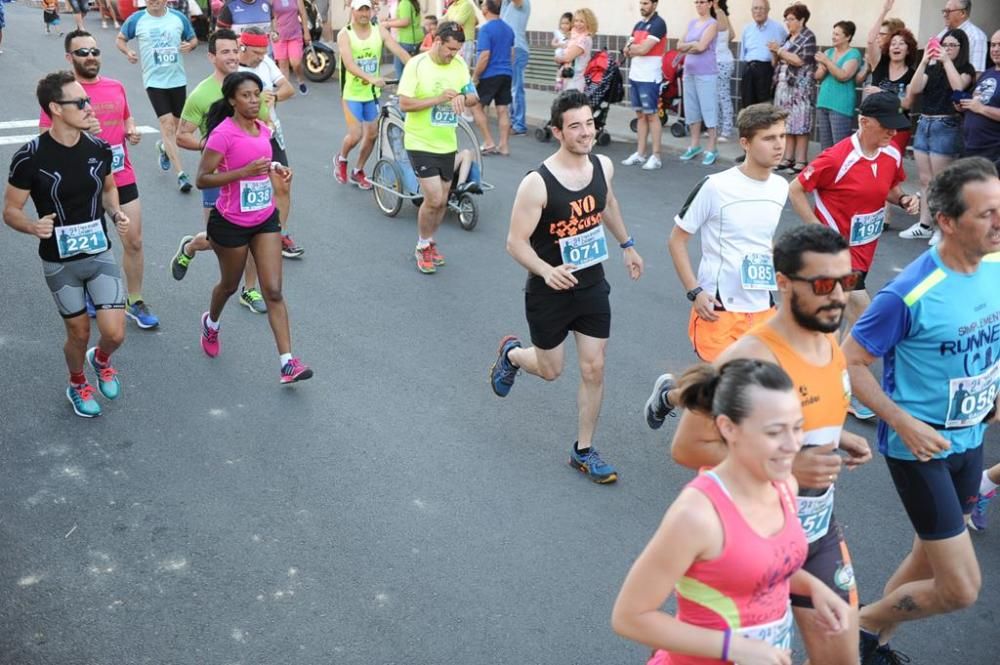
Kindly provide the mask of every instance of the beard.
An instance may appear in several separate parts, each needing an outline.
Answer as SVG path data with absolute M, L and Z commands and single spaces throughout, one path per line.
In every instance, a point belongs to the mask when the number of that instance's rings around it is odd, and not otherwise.
M 790 303 L 791 311 L 795 320 L 798 325 L 807 330 L 824 333 L 833 333 L 839 330 L 843 317 L 843 313 L 845 306 L 840 304 L 826 306 L 818 310 L 814 314 L 809 314 L 801 308 L 799 300 L 794 291 L 791 296 Z M 834 321 L 827 323 L 822 320 L 817 316 L 823 311 L 838 311 L 838 315 Z
M 93 79 L 98 76 L 100 69 L 100 64 L 99 62 L 92 65 L 87 65 L 73 60 L 72 63 L 75 73 L 85 79 Z

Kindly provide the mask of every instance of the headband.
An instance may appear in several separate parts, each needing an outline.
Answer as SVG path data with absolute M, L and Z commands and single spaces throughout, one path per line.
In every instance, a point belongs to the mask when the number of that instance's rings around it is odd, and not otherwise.
M 267 48 L 269 44 L 269 40 L 267 35 L 261 35 L 244 32 L 240 36 L 240 44 L 249 47 L 258 47 Z

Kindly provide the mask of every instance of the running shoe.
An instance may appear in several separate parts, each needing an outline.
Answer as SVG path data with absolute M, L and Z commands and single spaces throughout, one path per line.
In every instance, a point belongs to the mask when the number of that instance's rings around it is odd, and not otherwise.
M 857 419 L 862 420 L 868 420 L 874 417 L 875 413 L 870 409 L 859 401 L 857 398 L 852 396 L 850 402 L 848 409 L 848 412 Z
M 647 158 L 643 155 L 638 152 L 634 152 L 627 158 L 621 162 L 622 165 L 629 166 L 639 165 L 645 163 Z
M 181 193 L 189 193 L 192 188 L 192 184 L 187 174 L 182 172 L 177 177 L 178 188 Z
M 933 234 L 933 229 L 918 222 L 916 222 L 908 228 L 899 232 L 898 237 L 905 239 L 930 239 Z
M 163 145 L 162 139 L 156 142 L 156 148 L 159 158 L 159 164 L 162 171 L 169 171 L 171 167 L 171 163 Z
M 89 318 L 94 319 L 96 318 L 96 309 L 92 300 L 89 293 L 85 291 L 85 305 L 87 314 Z
M 497 359 L 490 369 L 490 379 L 493 392 L 500 397 L 508 396 L 519 370 L 508 359 L 509 350 L 522 347 L 520 340 L 515 336 L 508 335 L 501 339 L 498 349 Z
M 703 149 L 699 146 L 690 147 L 679 157 L 680 161 L 689 161 L 702 152 Z
M 303 82 L 300 82 L 298 88 L 301 94 L 305 96 L 306 95 L 308 95 L 308 89 L 307 85 Z
M 714 164 L 717 158 L 717 151 L 706 151 L 701 162 L 703 166 L 709 166 Z
M 267 306 L 262 295 L 258 289 L 254 288 L 246 289 L 244 288 L 241 293 L 240 302 L 254 313 L 263 314 L 267 314 Z
M 312 378 L 313 372 L 309 367 L 304 364 L 297 358 L 293 358 L 282 367 L 281 372 L 280 383 L 284 384 L 288 384 Z
M 80 386 L 69 386 L 66 391 L 66 395 L 70 402 L 76 415 L 86 418 L 93 418 L 101 415 L 101 408 L 95 397 L 95 390 L 88 382 Z
M 125 312 L 127 317 L 131 319 L 142 329 L 149 329 L 156 328 L 159 324 L 159 320 L 149 309 L 143 300 L 139 300 L 127 306 Z
M 901 652 L 891 649 L 888 644 L 878 646 L 874 653 L 870 655 L 868 659 L 862 662 L 862 665 L 905 665 L 912 662 L 909 657 Z
M 334 176 L 339 183 L 343 184 L 347 184 L 348 180 L 348 174 L 347 161 L 342 159 L 339 155 L 334 157 L 333 169 Z
M 986 510 L 989 503 L 997 494 L 997 490 L 995 489 L 985 494 L 980 494 L 971 514 L 971 519 L 969 524 L 972 529 L 978 531 L 982 531 L 986 530 L 987 522 Z
M 575 444 L 571 450 L 569 462 L 570 466 L 585 474 L 594 482 L 600 484 L 607 484 L 615 482 L 618 478 L 617 473 L 613 466 L 605 462 L 600 456 L 596 448 L 592 446 L 589 451 L 585 455 L 581 455 L 577 452 Z
M 363 169 L 354 169 L 351 174 L 350 178 L 351 182 L 363 190 L 372 190 L 372 185 L 367 178 Z
M 296 244 L 292 238 L 288 235 L 281 234 L 282 256 L 286 258 L 299 258 L 304 254 L 304 249 Z
M 653 153 L 646 161 L 641 168 L 648 171 L 662 169 L 662 162 L 659 156 Z
M 859 629 L 859 661 L 860 665 L 871 665 L 876 662 L 874 658 L 879 646 L 879 639 L 878 635 L 863 629 Z
M 436 267 L 440 267 L 445 265 L 445 258 L 439 251 L 436 242 L 431 241 L 430 245 L 432 252 L 432 257 L 433 263 Z
M 209 312 L 204 312 L 201 321 L 201 346 L 206 355 L 213 358 L 218 356 L 221 350 L 221 344 L 219 340 L 219 329 L 213 329 L 207 324 Z
M 190 263 L 194 257 L 187 255 L 184 251 L 185 245 L 194 240 L 194 236 L 186 235 L 182 237 L 177 251 L 171 261 L 171 270 L 173 278 L 178 281 L 184 279 Z
M 673 412 L 674 407 L 668 403 L 667 395 L 668 391 L 676 387 L 676 383 L 672 374 L 666 373 L 659 376 L 654 383 L 653 390 L 645 404 L 645 416 L 647 425 L 653 430 L 657 430 L 663 425 L 665 418 Z
M 418 246 L 415 249 L 414 255 L 416 260 L 418 270 L 425 274 L 432 274 L 436 272 L 436 267 L 434 261 L 434 251 L 429 243 L 426 247 L 422 248 Z
M 109 364 L 104 367 L 100 367 L 96 360 L 96 347 L 92 347 L 86 353 L 86 359 L 88 363 L 98 376 L 98 387 L 102 395 L 109 400 L 117 399 L 120 395 L 121 391 L 121 385 L 117 375 L 117 371 Z

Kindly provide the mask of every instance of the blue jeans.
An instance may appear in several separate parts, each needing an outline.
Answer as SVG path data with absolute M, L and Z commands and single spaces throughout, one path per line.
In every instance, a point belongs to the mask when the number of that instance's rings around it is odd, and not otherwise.
M 419 53 L 419 44 L 408 44 L 400 43 L 401 48 L 411 55 L 415 55 Z M 403 63 L 399 58 L 394 56 L 394 64 L 396 76 L 397 79 L 401 78 L 404 67 Z
M 515 47 L 515 54 L 513 66 L 512 89 L 512 102 L 510 110 L 512 131 L 520 133 L 527 131 L 526 122 L 526 100 L 524 86 L 524 74 L 529 58 L 529 51 Z

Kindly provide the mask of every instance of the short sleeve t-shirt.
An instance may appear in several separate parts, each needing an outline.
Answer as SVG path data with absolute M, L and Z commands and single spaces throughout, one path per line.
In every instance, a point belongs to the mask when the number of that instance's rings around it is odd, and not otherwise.
M 996 402 L 1000 362 L 1000 253 L 987 255 L 974 274 L 955 273 L 942 262 L 936 248 L 931 248 L 908 266 L 876 295 L 851 332 L 852 337 L 870 354 L 883 360 L 882 386 L 887 395 L 908 414 L 935 427 L 951 444 L 951 448 L 935 456 L 941 458 L 981 446 L 986 424 L 981 422 Z M 879 450 L 888 457 L 909 460 L 916 459 L 896 433 L 880 420 L 877 433 Z
M 217 211 L 228 221 L 241 227 L 254 227 L 264 222 L 275 212 L 270 177 L 266 174 L 234 181 L 222 186 L 216 204 Z M 223 173 L 241 169 L 251 162 L 264 157 L 270 160 L 272 156 L 270 141 L 271 133 L 268 127 L 258 120 L 256 124 L 260 133 L 256 137 L 248 134 L 231 119 L 227 118 L 210 133 L 204 149 L 214 151 L 223 155 L 216 172 Z
M 708 294 L 716 294 L 727 311 L 751 313 L 765 311 L 771 306 L 770 292 L 776 290 L 772 254 L 773 236 L 787 200 L 788 182 L 772 173 L 765 182 L 748 177 L 738 166 L 725 171 L 705 177 L 692 192 L 675 219 L 676 225 L 691 235 L 700 232 L 702 256 L 698 269 L 698 283 Z
M 511 55 L 514 43 L 514 32 L 507 24 L 497 18 L 484 23 L 480 28 L 477 43 L 478 55 L 489 50 L 489 58 L 487 66 L 481 75 L 483 79 L 499 76 L 513 76 L 513 71 L 511 59 Z
M 102 196 L 105 178 L 111 171 L 113 157 L 109 143 L 83 132 L 76 145 L 69 147 L 60 144 L 46 132 L 34 138 L 15 153 L 11 161 L 8 183 L 18 189 L 28 191 L 39 217 L 55 214 L 54 226 L 67 227 L 98 221 L 110 248 L 111 240 L 107 233 Z M 65 262 L 85 258 L 89 254 L 79 253 L 64 259 L 60 258 L 59 245 L 60 232 L 56 231 L 50 238 L 39 240 L 38 254 L 44 261 Z
M 849 242 L 853 270 L 870 271 L 880 235 L 884 227 L 886 202 L 889 191 L 907 178 L 898 149 L 893 144 L 881 149 L 873 159 L 863 155 L 856 133 L 821 153 L 797 178 L 806 192 L 815 192 L 815 213 L 818 219 L 840 233 Z
M 299 17 L 298 4 L 298 0 L 272 0 L 271 7 L 272 16 L 274 17 L 279 39 L 283 41 L 303 41 L 303 27 Z
M 181 119 L 198 126 L 202 136 L 206 136 L 206 120 L 208 111 L 212 104 L 222 98 L 222 84 L 213 76 L 209 76 L 198 84 L 187 97 L 181 115 Z
M 445 16 L 445 20 L 454 21 L 463 27 L 466 41 L 469 42 L 475 40 L 476 32 L 477 19 L 474 6 L 470 0 L 455 0 L 453 4 L 447 10 Z
M 662 79 L 662 58 L 666 51 L 667 35 L 667 27 L 665 22 L 657 13 L 653 13 L 647 21 L 639 21 L 634 27 L 632 33 L 632 42 L 638 45 L 649 39 L 655 39 L 655 44 L 646 55 L 632 57 L 629 66 L 629 79 L 633 81 L 659 83 Z
M 112 173 L 117 187 L 122 187 L 136 183 L 136 178 L 130 159 L 126 137 L 126 120 L 131 117 L 124 87 L 120 81 L 102 77 L 93 82 L 80 82 L 91 100 L 91 104 L 101 126 L 101 131 L 98 137 L 110 145 L 113 155 Z M 51 118 L 43 110 L 39 118 L 39 129 L 46 129 L 52 126 Z
M 220 12 L 218 18 L 218 26 L 231 29 L 238 35 L 248 28 L 255 27 L 262 29 L 266 33 L 270 33 L 270 25 L 271 13 L 270 0 L 228 0 Z
M 468 66 L 460 56 L 455 56 L 449 64 L 442 65 L 435 63 L 428 52 L 413 57 L 406 65 L 398 87 L 398 95 L 418 99 L 427 99 L 436 97 L 448 89 L 461 93 L 473 94 Z M 458 118 L 449 101 L 420 111 L 411 111 L 406 114 L 404 146 L 407 150 L 422 151 L 437 154 L 448 154 L 456 152 L 458 146 L 456 130 Z
M 855 107 L 855 81 L 853 76 L 846 81 L 839 81 L 829 73 L 821 82 L 816 104 L 817 108 L 827 109 L 848 116 L 853 116 Z M 827 49 L 826 54 L 838 67 L 843 68 L 852 60 L 857 60 L 860 66 L 862 59 L 861 52 L 854 48 L 850 48 L 839 59 L 835 59 L 835 52 L 833 48 Z
M 928 67 L 926 72 L 927 80 L 920 98 L 921 102 L 921 112 L 926 115 L 957 115 L 952 98 L 953 90 L 943 66 L 939 64 L 932 67 Z M 959 73 L 970 76 L 970 83 L 967 89 L 971 89 L 975 82 L 976 72 L 972 65 L 968 64 L 957 68 Z
M 148 14 L 146 10 L 141 10 L 133 14 L 122 24 L 121 33 L 127 40 L 137 39 L 144 87 L 149 88 L 168 89 L 186 86 L 186 76 L 180 46 L 182 41 L 189 41 L 195 37 L 194 29 L 189 19 L 183 14 L 173 9 L 168 9 L 164 15 L 159 17 Z
M 967 150 L 993 150 L 996 154 L 1000 154 L 1000 123 L 985 116 L 968 110 L 964 115 L 963 127 L 964 137 L 964 145 Z M 973 97 L 978 99 L 986 106 L 995 109 L 1000 108 L 1000 71 L 993 69 L 982 74 L 973 91 Z
M 906 90 L 911 81 L 916 69 L 912 67 L 908 67 L 903 75 L 899 78 L 894 80 L 890 79 L 889 66 L 889 62 L 887 58 L 882 58 L 872 73 L 872 85 L 879 87 L 881 90 L 891 92 L 897 95 L 901 102 L 906 96 Z

